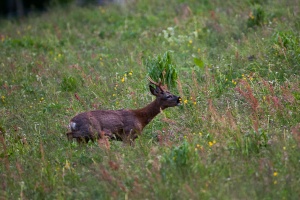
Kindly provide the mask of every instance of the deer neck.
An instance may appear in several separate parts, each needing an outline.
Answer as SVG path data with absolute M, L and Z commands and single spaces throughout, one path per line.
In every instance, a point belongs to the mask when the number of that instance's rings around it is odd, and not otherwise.
M 135 113 L 139 120 L 142 124 L 143 128 L 157 115 L 165 108 L 162 108 L 158 100 L 156 98 L 156 100 L 152 102 L 143 108 L 135 110 L 132 111 Z

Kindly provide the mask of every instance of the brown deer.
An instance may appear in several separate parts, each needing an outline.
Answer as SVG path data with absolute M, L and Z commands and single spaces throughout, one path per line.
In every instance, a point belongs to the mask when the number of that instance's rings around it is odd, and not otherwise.
M 69 125 L 71 131 L 67 133 L 67 136 L 70 141 L 75 137 L 78 143 L 85 142 L 105 137 L 112 139 L 122 140 L 124 142 L 128 142 L 132 143 L 138 136 L 142 131 L 147 124 L 157 115 L 163 110 L 169 107 L 174 107 L 181 104 L 181 98 L 170 93 L 166 88 L 167 87 L 161 85 L 161 82 L 157 83 L 150 78 L 147 79 L 150 81 L 149 87 L 152 95 L 156 96 L 156 99 L 145 107 L 139 109 L 133 110 L 129 109 L 113 110 L 97 110 L 85 112 L 79 114 L 72 118 Z M 156 85 L 155 89 L 151 84 Z

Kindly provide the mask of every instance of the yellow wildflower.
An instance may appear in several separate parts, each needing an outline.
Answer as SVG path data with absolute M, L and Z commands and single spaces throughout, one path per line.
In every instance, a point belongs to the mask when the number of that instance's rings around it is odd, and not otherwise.
M 101 7 L 100 10 L 101 13 L 103 14 L 107 11 Z
M 256 17 L 254 17 L 252 12 L 249 13 L 249 18 L 251 18 L 252 20 Z
M 278 176 L 278 172 L 274 172 L 273 175 L 274 177 Z
M 66 169 L 70 169 L 70 163 L 67 159 L 64 167 Z
M 210 147 L 214 145 L 215 143 L 216 145 L 216 141 L 214 140 L 212 141 L 210 141 L 209 144 Z

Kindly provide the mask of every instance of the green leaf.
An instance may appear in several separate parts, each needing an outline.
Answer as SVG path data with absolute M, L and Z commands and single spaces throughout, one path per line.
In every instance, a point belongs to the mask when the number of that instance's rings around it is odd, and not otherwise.
M 204 68 L 204 64 L 203 60 L 196 58 L 194 58 L 194 63 L 200 68 Z

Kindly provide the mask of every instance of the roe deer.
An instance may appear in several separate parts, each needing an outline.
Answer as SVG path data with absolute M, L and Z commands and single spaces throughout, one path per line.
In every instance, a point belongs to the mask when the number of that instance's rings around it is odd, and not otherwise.
M 174 107 L 181 104 L 181 98 L 172 94 L 161 86 L 161 82 L 157 83 L 150 78 L 147 79 L 150 81 L 149 87 L 152 95 L 156 96 L 156 99 L 145 107 L 139 109 L 133 110 L 129 109 L 113 110 L 97 110 L 85 112 L 79 114 L 72 118 L 69 125 L 71 131 L 67 133 L 67 136 L 70 141 L 75 137 L 78 143 L 82 142 L 86 142 L 86 143 L 90 140 L 94 141 L 96 139 L 106 137 L 113 139 L 121 140 L 124 142 L 128 142 L 132 143 L 138 136 L 142 131 L 145 126 L 157 115 L 163 110 L 169 107 Z M 151 84 L 155 85 L 157 87 L 155 89 Z

